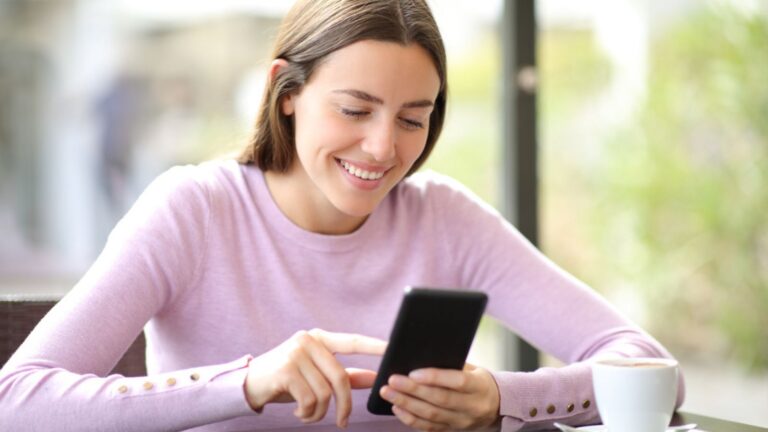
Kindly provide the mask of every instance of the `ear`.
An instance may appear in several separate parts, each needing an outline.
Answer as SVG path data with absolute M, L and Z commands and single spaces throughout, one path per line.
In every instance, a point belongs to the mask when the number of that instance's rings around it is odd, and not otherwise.
M 271 62 L 268 73 L 268 78 L 271 84 L 274 81 L 279 71 L 284 68 L 288 66 L 288 61 L 279 57 Z M 294 113 L 294 107 L 291 93 L 284 96 L 280 102 L 280 106 L 281 110 L 284 115 L 289 116 Z

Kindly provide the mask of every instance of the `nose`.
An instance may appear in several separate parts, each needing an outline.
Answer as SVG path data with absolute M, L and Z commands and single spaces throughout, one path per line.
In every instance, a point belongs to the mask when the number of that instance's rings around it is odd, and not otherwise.
M 382 120 L 372 127 L 371 131 L 363 142 L 362 146 L 362 150 L 370 155 L 377 161 L 383 162 L 393 159 L 395 156 L 396 133 L 394 125 Z

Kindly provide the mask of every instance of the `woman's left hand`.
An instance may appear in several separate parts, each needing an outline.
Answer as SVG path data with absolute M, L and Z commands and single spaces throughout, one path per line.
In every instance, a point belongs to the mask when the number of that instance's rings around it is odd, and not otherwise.
M 400 421 L 415 429 L 432 431 L 458 429 L 462 430 L 489 427 L 499 419 L 499 391 L 493 376 L 484 369 L 466 363 L 464 371 L 428 368 L 411 372 L 407 377 L 402 375 L 392 375 L 388 381 L 388 385 L 382 387 L 380 393 L 383 398 L 393 404 L 393 411 Z

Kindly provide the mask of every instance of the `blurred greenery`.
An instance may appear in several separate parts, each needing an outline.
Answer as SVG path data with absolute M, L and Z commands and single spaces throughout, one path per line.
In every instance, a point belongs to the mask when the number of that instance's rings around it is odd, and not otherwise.
M 604 269 L 600 268 L 601 252 L 592 246 L 594 239 L 585 227 L 593 214 L 594 189 L 601 186 L 593 180 L 594 172 L 589 161 L 585 161 L 586 150 L 594 146 L 595 136 L 590 125 L 581 125 L 583 117 L 595 116 L 592 109 L 594 97 L 612 77 L 611 63 L 596 44 L 594 35 L 590 28 L 567 28 L 551 27 L 539 33 L 538 64 L 540 73 L 539 108 L 540 166 L 540 205 L 541 247 L 550 258 L 580 278 L 595 286 L 604 275 Z M 587 128 L 579 136 L 575 132 Z
M 489 32 L 474 48 L 454 57 L 449 57 L 449 74 L 448 78 L 449 98 L 446 121 L 441 137 L 425 167 L 449 175 L 463 183 L 486 201 L 494 205 L 498 205 L 498 194 L 500 162 L 500 128 L 501 115 L 499 107 L 500 79 L 500 65 L 498 39 L 495 32 Z
M 541 121 L 546 123 L 542 131 L 552 130 L 547 125 L 564 121 L 585 98 L 591 95 L 611 78 L 610 62 L 595 46 L 592 31 L 574 28 L 554 28 L 540 34 L 538 57 L 542 85 L 541 90 L 540 105 Z
M 719 351 L 718 355 L 736 360 L 750 370 L 768 369 L 768 196 L 768 54 L 768 21 L 765 16 L 749 15 L 720 5 L 698 12 L 664 32 L 652 45 L 647 95 L 632 123 L 614 134 L 594 178 L 600 180 L 597 199 L 601 204 L 589 219 L 594 223 L 591 230 L 615 274 L 639 285 L 652 315 L 652 331 L 679 349 L 697 353 Z M 624 247 L 616 242 L 632 242 L 633 247 Z
M 768 370 L 768 220 L 768 67 L 768 21 L 764 15 L 749 15 L 723 3 L 711 2 L 681 20 L 656 28 L 649 51 L 649 65 L 645 96 L 633 114 L 619 124 L 602 124 L 601 114 L 595 111 L 612 78 L 611 63 L 599 49 L 590 30 L 547 28 L 540 36 L 539 65 L 541 73 L 540 108 L 542 249 L 559 264 L 600 291 L 678 354 L 738 362 L 747 370 Z

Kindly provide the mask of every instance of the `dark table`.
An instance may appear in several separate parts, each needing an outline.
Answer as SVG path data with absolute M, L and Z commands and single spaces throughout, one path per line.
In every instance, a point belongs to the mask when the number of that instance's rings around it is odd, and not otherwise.
M 694 423 L 698 424 L 698 429 L 709 432 L 768 432 L 768 428 L 753 426 L 727 420 L 710 417 L 704 415 L 681 412 L 676 414 L 672 422 L 674 424 L 681 424 Z
M 672 421 L 672 424 L 680 424 L 695 423 L 698 425 L 697 430 L 708 432 L 768 432 L 768 428 L 757 427 L 702 415 L 682 412 L 676 414 Z M 393 432 L 408 431 L 412 430 L 395 420 L 386 420 L 378 422 L 358 423 L 352 424 L 344 431 L 357 432 L 375 432 L 379 431 L 386 432 Z M 279 429 L 284 432 L 297 431 L 318 432 L 338 432 L 342 430 L 332 425 L 326 425 L 322 426 L 305 426 L 297 428 Z

